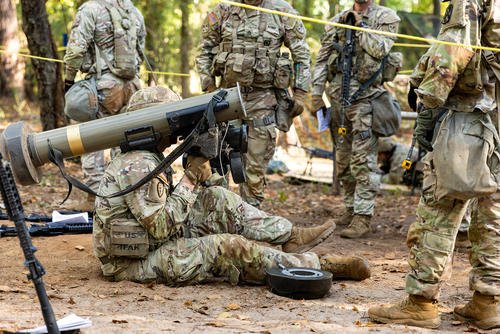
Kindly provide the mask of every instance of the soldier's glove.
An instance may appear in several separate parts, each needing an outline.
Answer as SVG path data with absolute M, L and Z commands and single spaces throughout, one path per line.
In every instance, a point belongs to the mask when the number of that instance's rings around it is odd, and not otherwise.
M 200 156 L 196 156 L 188 155 L 187 160 L 185 171 L 185 175 L 190 179 L 193 184 L 199 184 L 206 181 L 212 174 L 212 172 L 209 161 L 205 158 Z
M 432 143 L 431 143 L 434 132 L 434 130 L 440 111 L 439 109 L 427 109 L 424 107 L 419 109 L 416 122 L 416 126 L 414 134 L 420 146 L 428 152 L 433 151 Z
M 312 108 L 311 112 L 312 112 L 314 116 L 316 116 L 316 112 L 320 109 L 326 106 L 323 99 L 321 95 L 314 95 L 312 96 L 312 100 L 311 102 Z
M 73 86 L 74 82 L 73 80 L 65 80 L 64 83 L 64 91 L 65 93 L 68 92 L 69 89 Z
M 410 88 L 407 97 L 407 101 L 411 109 L 416 112 L 417 110 L 417 99 L 418 97 L 415 91 L 416 87 L 410 84 Z
M 307 109 L 308 96 L 307 92 L 297 88 L 296 89 L 295 87 L 293 96 L 294 100 L 292 111 L 292 115 L 290 116 L 294 117 L 299 115 L 303 112 L 306 107 Z
M 201 83 L 202 91 L 208 93 L 215 91 L 217 89 L 215 81 L 215 78 L 211 76 L 204 76 L 202 79 Z
M 353 25 L 356 26 L 363 26 L 363 18 L 360 14 L 353 10 L 351 10 L 347 12 L 340 18 L 340 22 L 347 24 L 349 16 L 352 15 L 354 19 L 354 21 Z

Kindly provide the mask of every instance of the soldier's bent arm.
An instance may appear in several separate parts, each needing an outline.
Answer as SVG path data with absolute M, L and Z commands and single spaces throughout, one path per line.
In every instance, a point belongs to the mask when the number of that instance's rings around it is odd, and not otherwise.
M 211 11 L 207 15 L 202 25 L 202 29 L 201 40 L 199 46 L 198 55 L 196 58 L 196 64 L 197 70 L 201 78 L 201 82 L 203 83 L 207 77 L 214 77 L 212 69 L 213 61 L 217 53 L 219 45 L 221 41 L 221 28 L 223 17 L 223 13 L 224 11 L 221 4 L 219 4 Z
M 146 30 L 145 25 L 144 18 L 138 9 L 136 9 L 137 15 L 139 19 L 140 24 L 137 30 L 137 39 L 138 39 L 137 43 L 141 50 L 145 50 L 145 42 L 147 33 Z
M 337 53 L 337 57 L 339 55 L 338 51 L 334 47 L 334 43 L 337 43 L 337 29 L 334 27 L 327 26 L 324 34 L 321 40 L 321 47 L 318 53 L 315 66 L 314 67 L 312 83 L 312 95 L 321 95 L 323 94 L 328 75 L 329 68 L 328 67 L 328 61 L 330 57 L 333 53 Z
M 284 37 L 284 44 L 291 52 L 294 64 L 294 77 L 295 79 L 293 88 L 298 88 L 305 91 L 310 91 L 311 75 L 310 66 L 311 60 L 310 51 L 306 39 L 306 30 L 304 25 L 301 20 L 299 20 L 292 18 L 284 17 L 283 19 L 285 32 Z M 297 14 L 297 12 L 290 8 L 289 11 L 293 14 Z
M 426 108 L 437 108 L 444 105 L 450 93 L 453 89 L 459 77 L 463 72 L 473 57 L 475 53 L 471 48 L 456 46 L 447 46 L 439 44 L 434 44 L 420 59 L 410 79 L 412 84 L 418 88 L 416 91 L 420 100 Z M 461 20 L 465 17 L 472 17 L 476 18 L 481 15 L 475 6 L 466 6 L 468 12 L 464 12 L 462 17 L 459 15 L 455 16 L 447 22 L 443 24 L 437 39 L 440 40 L 463 44 L 480 45 L 479 35 L 475 28 L 465 26 L 453 21 L 456 20 Z
M 159 240 L 167 238 L 172 234 L 176 232 L 175 225 L 184 220 L 187 211 L 194 201 L 196 197 L 193 192 L 185 187 L 177 187 L 169 196 L 169 189 L 168 184 L 164 178 L 160 176 L 155 178 L 147 184 L 129 194 L 125 195 L 126 204 L 137 221 L 147 230 L 150 235 Z M 148 161 L 137 162 L 141 168 L 136 168 L 132 167 L 127 173 L 120 176 L 119 183 L 120 189 L 125 189 L 128 185 L 133 184 L 148 174 L 151 169 L 152 171 L 158 162 Z
M 371 56 L 377 59 L 381 59 L 389 53 L 394 43 L 395 38 L 383 35 L 366 32 L 357 32 L 359 35 L 359 42 L 364 51 L 365 51 Z M 400 19 L 395 12 L 387 8 L 380 16 L 377 21 L 376 26 L 368 27 L 372 29 L 394 33 L 397 33 Z
M 91 7 L 96 5 L 90 2 L 82 5 L 76 15 L 68 43 L 64 58 L 65 68 L 65 80 L 74 80 L 74 79 L 84 60 L 84 58 L 94 38 L 94 33 L 97 19 L 95 15 L 97 11 Z

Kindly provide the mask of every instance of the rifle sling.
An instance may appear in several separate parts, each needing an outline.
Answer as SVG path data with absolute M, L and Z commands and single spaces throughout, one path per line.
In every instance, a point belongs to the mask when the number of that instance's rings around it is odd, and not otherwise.
M 387 54 L 382 60 L 381 64 L 379 68 L 366 82 L 362 84 L 358 90 L 350 97 L 349 102 L 349 103 L 353 101 L 357 100 L 357 98 L 373 84 L 377 78 L 382 72 L 384 68 L 388 58 Z

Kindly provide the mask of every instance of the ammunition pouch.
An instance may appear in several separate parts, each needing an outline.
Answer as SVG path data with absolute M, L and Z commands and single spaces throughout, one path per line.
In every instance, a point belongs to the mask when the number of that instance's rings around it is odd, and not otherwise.
M 125 257 L 141 259 L 145 258 L 148 255 L 150 248 L 148 232 L 146 230 L 139 222 L 134 219 L 127 219 L 116 219 L 111 223 L 110 232 L 110 238 L 109 257 Z
M 293 73 L 292 70 L 292 63 L 288 57 L 288 53 L 283 53 L 281 57 L 279 57 L 276 64 L 276 68 L 274 74 L 274 79 L 273 86 L 277 89 L 288 89 L 288 87 L 292 86 Z
M 223 77 L 223 79 L 225 86 L 230 87 L 234 86 L 238 83 L 243 86 L 251 86 L 254 81 L 255 72 L 254 67 L 256 63 L 255 52 L 255 48 L 246 49 L 248 48 L 233 47 L 233 52 L 228 54 L 226 60 Z
M 79 122 L 85 122 L 96 119 L 99 111 L 98 97 L 96 80 L 94 76 L 90 77 L 90 78 L 76 82 L 65 94 L 65 102 L 64 113 L 69 118 Z
M 275 113 L 275 127 L 282 131 L 288 132 L 290 128 L 294 118 L 292 114 L 293 104 L 294 103 L 287 89 L 275 89 L 275 94 L 277 102 Z

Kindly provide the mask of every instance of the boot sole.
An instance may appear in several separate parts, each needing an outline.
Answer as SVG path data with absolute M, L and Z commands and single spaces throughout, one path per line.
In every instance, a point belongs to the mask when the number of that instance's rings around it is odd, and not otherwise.
M 396 324 L 412 326 L 431 329 L 436 329 L 440 327 L 441 323 L 441 319 L 437 318 L 429 320 L 402 319 L 393 319 L 376 316 L 368 312 L 369 317 L 373 320 L 377 322 L 388 324 Z
M 497 328 L 500 328 L 500 317 L 494 317 L 489 319 L 481 320 L 476 320 L 472 318 L 468 318 L 461 315 L 455 312 L 454 313 L 454 317 L 458 320 L 460 321 L 469 323 L 481 329 L 486 330 Z
M 371 232 L 369 231 L 366 232 L 360 235 L 353 235 L 343 234 L 343 232 L 339 233 L 340 237 L 350 239 L 356 239 L 365 237 Z
M 324 241 L 325 240 L 331 235 L 332 235 L 336 227 L 336 223 L 333 223 L 331 227 L 326 230 L 317 238 L 309 243 L 303 245 L 292 251 L 294 252 L 291 253 L 302 253 L 308 251 Z

